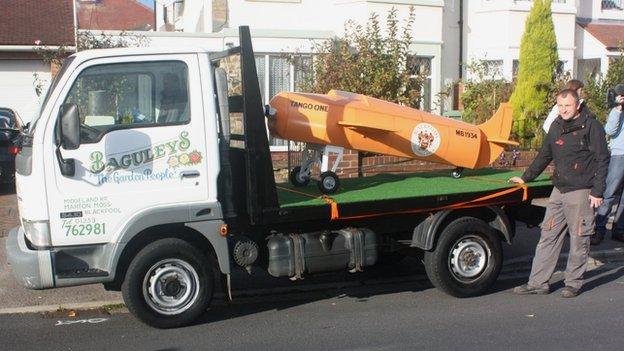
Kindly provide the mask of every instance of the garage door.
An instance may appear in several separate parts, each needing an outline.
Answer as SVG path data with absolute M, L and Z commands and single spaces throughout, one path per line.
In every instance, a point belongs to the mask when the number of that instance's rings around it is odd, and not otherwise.
M 38 107 L 40 99 L 35 93 L 34 82 L 35 80 L 33 74 L 37 73 L 47 88 L 50 81 L 50 70 L 49 66 L 38 60 L 0 60 L 0 107 L 8 107 L 17 111 L 25 123 L 29 122 L 38 111 Z

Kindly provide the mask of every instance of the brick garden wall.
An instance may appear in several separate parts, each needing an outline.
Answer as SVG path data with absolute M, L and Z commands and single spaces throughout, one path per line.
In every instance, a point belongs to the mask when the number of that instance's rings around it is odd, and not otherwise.
M 410 173 L 437 170 L 452 170 L 452 166 L 441 164 L 403 158 L 392 156 L 377 155 L 373 156 L 363 157 L 362 162 L 362 172 L 364 176 L 368 176 L 380 173 Z M 537 154 L 537 151 L 531 150 L 525 151 L 520 151 L 514 163 L 513 158 L 513 151 L 508 151 L 504 152 L 504 156 L 493 163 L 490 167 L 499 168 L 523 170 L 529 166 Z M 358 173 L 358 156 L 356 151 L 346 150 L 337 172 L 341 178 L 348 178 L 357 177 Z M 273 164 L 277 182 L 287 181 L 288 177 L 288 152 L 272 152 Z M 299 152 L 291 152 L 291 160 L 299 160 Z M 552 173 L 552 164 L 547 168 L 546 172 Z M 291 168 L 299 165 L 299 161 L 290 165 Z M 335 157 L 330 157 L 330 165 L 334 163 Z

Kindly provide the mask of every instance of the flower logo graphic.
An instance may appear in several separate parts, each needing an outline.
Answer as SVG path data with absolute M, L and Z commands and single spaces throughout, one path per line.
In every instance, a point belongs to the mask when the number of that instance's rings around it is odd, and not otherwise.
M 168 159 L 167 164 L 172 168 L 176 168 L 179 164 L 179 162 L 178 157 L 174 156 L 172 156 Z
M 184 153 L 180 155 L 178 160 L 181 165 L 188 165 L 190 162 L 190 158 L 188 154 Z
M 189 154 L 190 162 L 190 164 L 197 164 L 201 162 L 202 157 L 201 153 L 196 150 L 195 150 Z

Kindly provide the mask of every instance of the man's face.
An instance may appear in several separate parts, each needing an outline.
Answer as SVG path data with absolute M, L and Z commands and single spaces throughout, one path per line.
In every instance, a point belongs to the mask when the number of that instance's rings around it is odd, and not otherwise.
M 578 104 L 574 97 L 570 93 L 566 97 L 558 96 L 557 99 L 557 104 L 559 113 L 564 120 L 569 120 L 573 118 L 577 113 L 578 108 Z

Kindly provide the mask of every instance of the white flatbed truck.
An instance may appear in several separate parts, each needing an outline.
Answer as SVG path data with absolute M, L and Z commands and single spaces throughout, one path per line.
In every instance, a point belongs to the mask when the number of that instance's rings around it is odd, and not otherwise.
M 539 223 L 540 210 L 530 205 L 530 199 L 547 196 L 552 188 L 548 180 L 523 187 L 496 181 L 496 171 L 452 181 L 464 185 L 460 192 L 428 185 L 426 178 L 415 176 L 375 178 L 365 186 L 345 180 L 341 192 L 333 199 L 315 196 L 314 190 L 275 184 L 249 28 L 240 27 L 240 46 L 215 54 L 198 48 L 165 50 L 153 48 L 96 50 L 77 53 L 68 58 L 48 91 L 39 117 L 22 137 L 16 161 L 16 187 L 21 225 L 10 232 L 5 249 L 15 277 L 29 289 L 45 289 L 99 283 L 112 290 L 121 290 L 128 309 L 143 322 L 161 329 L 188 325 L 206 311 L 212 299 L 215 282 L 221 279 L 228 297 L 233 266 L 265 268 L 272 276 L 296 279 L 312 273 L 342 270 L 356 272 L 376 263 L 378 256 L 403 248 L 415 248 L 423 252 L 426 271 L 435 286 L 457 297 L 480 295 L 494 283 L 502 266 L 501 242 L 512 242 L 515 220 Z M 406 189 L 394 194 L 401 182 L 408 182 Z M 367 195 L 366 190 L 381 186 L 381 190 Z

